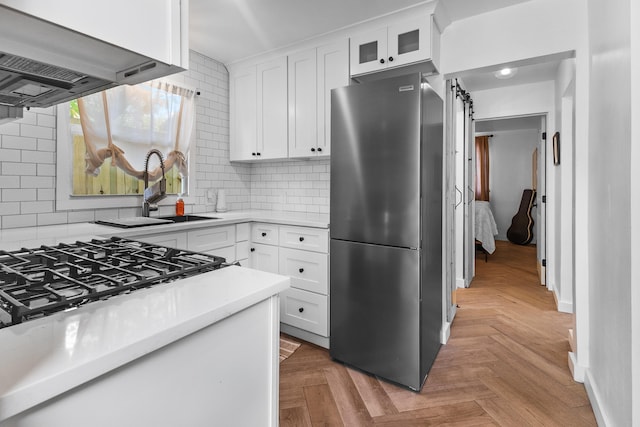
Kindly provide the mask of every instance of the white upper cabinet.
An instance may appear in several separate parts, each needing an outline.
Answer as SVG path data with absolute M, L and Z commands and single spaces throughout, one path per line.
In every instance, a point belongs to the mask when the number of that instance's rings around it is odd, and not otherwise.
M 124 0 L 114 0 L 85 4 L 69 0 L 46 1 L 36 0 L 0 0 L 0 4 L 57 25 L 162 62 L 169 65 L 173 65 L 186 69 L 188 68 L 188 1 L 184 0 L 137 0 L 133 2 Z M 31 28 L 21 28 L 21 33 L 28 33 Z M 101 53 L 93 51 L 94 56 Z M 49 43 L 48 39 L 42 42 Z
M 379 71 L 387 69 L 429 60 L 433 61 L 436 68 L 439 61 L 439 53 L 440 33 L 431 16 L 424 16 L 419 18 L 404 21 L 356 35 L 351 38 L 351 75 L 355 76 Z
M 318 155 L 329 155 L 331 146 L 331 90 L 337 88 L 346 86 L 350 84 L 349 73 L 349 41 L 346 39 L 330 44 L 322 46 L 317 49 L 318 66 L 317 79 L 317 109 L 318 137 L 317 141 Z
M 289 100 L 289 158 L 303 158 L 325 156 L 330 156 L 330 109 L 331 105 L 330 98 L 332 89 L 349 85 L 349 71 L 348 40 L 344 39 L 315 48 L 309 49 L 289 56 L 289 74 L 288 78 Z
M 257 66 L 258 88 L 258 134 L 257 157 L 265 159 L 287 158 L 287 57 L 281 57 Z
M 230 135 L 231 139 L 230 150 L 230 160 L 249 160 L 255 157 L 257 141 L 257 87 L 256 66 L 252 66 L 244 68 L 239 68 L 230 73 Z
M 230 73 L 230 161 L 240 161 L 286 158 L 288 153 L 287 144 L 287 57 L 280 57 L 255 65 L 234 67 Z
M 317 63 L 316 48 L 289 56 L 289 78 L 288 85 L 289 91 L 288 95 L 289 99 L 288 105 L 289 109 L 289 157 L 309 157 L 316 154 L 317 144 L 317 131 L 318 127 L 317 118 Z

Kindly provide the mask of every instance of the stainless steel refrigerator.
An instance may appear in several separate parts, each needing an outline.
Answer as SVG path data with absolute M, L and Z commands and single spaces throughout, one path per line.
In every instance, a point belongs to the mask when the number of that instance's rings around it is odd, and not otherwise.
M 419 73 L 335 89 L 331 93 L 331 117 L 330 258 L 330 354 L 334 359 L 413 390 L 420 390 L 439 350 L 442 319 L 442 200 L 443 102 L 428 84 L 422 82 Z

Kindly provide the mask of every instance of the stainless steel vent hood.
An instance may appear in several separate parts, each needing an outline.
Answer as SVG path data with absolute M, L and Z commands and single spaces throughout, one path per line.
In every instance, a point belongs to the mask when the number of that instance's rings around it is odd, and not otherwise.
M 0 89 L 0 123 L 22 117 L 21 108 L 26 107 L 47 107 L 122 84 L 134 84 L 182 71 L 181 67 L 164 63 L 26 14 L 4 6 L 0 6 Z

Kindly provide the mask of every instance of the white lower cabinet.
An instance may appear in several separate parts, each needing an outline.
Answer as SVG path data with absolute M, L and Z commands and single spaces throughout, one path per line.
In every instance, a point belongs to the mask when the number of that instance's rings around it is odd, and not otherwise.
M 248 245 L 249 235 L 249 223 L 244 223 L 220 226 L 206 226 L 181 232 L 158 233 L 136 236 L 133 239 L 164 246 L 193 251 L 223 257 L 229 263 L 240 261 L 246 267 L 249 251 Z
M 253 223 L 251 228 L 250 261 L 251 268 L 277 273 L 291 278 L 291 288 L 281 293 L 281 331 L 327 348 L 329 343 L 329 280 L 328 229 L 258 223 Z
M 249 267 L 259 270 L 278 274 L 279 271 L 278 260 L 278 247 L 264 244 L 258 244 L 252 243 L 250 248 L 249 263 Z
M 236 244 L 236 225 L 228 225 L 226 226 L 201 228 L 189 231 L 187 233 L 188 248 L 193 251 L 206 253 L 212 255 L 220 256 L 225 258 L 227 262 L 235 262 L 236 258 L 235 248 Z
M 328 296 L 305 291 L 293 287 L 284 291 L 280 294 L 281 314 L 281 322 L 324 337 L 328 337 Z
M 160 233 L 137 236 L 132 237 L 132 239 L 163 246 L 181 249 L 188 249 L 187 234 L 184 232 L 171 232 L 167 233 Z
M 291 277 L 291 286 L 300 289 L 325 295 L 328 295 L 328 254 L 285 248 L 280 247 L 279 250 L 279 273 Z
M 134 238 L 142 241 L 224 257 L 229 262 L 239 261 L 242 266 L 291 277 L 291 288 L 281 294 L 281 330 L 286 333 L 327 348 L 329 344 L 329 239 L 328 229 L 282 225 L 267 223 L 241 223 L 229 225 L 201 227 L 182 232 L 159 233 L 139 236 Z
M 250 230 L 250 223 L 241 223 L 236 225 L 236 260 L 241 266 L 245 267 L 249 267 L 249 258 L 250 250 L 249 246 Z

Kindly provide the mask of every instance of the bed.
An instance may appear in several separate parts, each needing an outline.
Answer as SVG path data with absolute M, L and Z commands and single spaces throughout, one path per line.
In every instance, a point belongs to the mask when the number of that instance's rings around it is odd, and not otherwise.
M 488 254 L 492 254 L 495 250 L 495 241 L 494 237 L 498 232 L 496 223 L 488 201 L 477 201 L 475 203 L 475 239 L 479 242 L 482 247 Z

